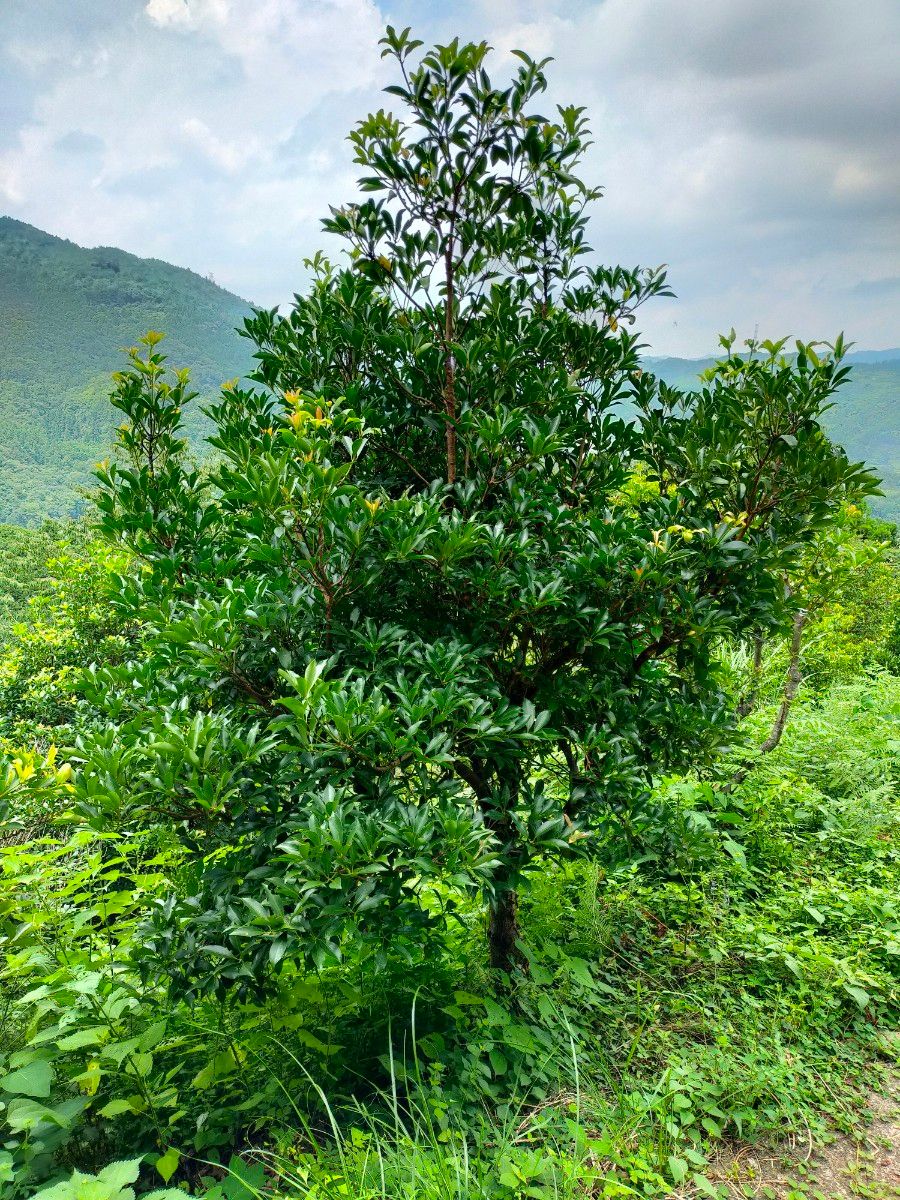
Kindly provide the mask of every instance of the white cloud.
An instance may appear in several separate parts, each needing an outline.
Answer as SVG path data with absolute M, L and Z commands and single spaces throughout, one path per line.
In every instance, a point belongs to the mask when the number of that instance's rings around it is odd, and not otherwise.
M 254 140 L 239 146 L 236 142 L 226 140 L 215 135 L 205 122 L 196 117 L 189 117 L 182 124 L 182 131 L 189 142 L 198 148 L 209 161 L 228 174 L 233 174 L 246 165 L 253 157 L 256 150 L 256 144 Z
M 187 0 L 149 0 L 145 7 L 145 11 L 153 23 L 163 26 L 170 25 L 190 26 L 191 22 L 191 13 Z
M 834 189 L 836 193 L 846 195 L 856 195 L 871 191 L 878 186 L 878 177 L 877 173 L 858 162 L 850 161 L 839 165 L 834 177 Z
M 229 13 L 229 0 L 148 0 L 144 10 L 152 22 L 161 27 L 171 27 L 185 29 L 197 29 L 207 22 L 225 23 Z
M 24 194 L 11 164 L 7 164 L 0 160 L 0 196 L 7 203 L 11 205 L 20 205 L 24 200 Z
M 596 136 L 584 174 L 606 190 L 593 224 L 592 240 L 604 261 L 668 263 L 679 299 L 648 309 L 644 325 L 660 352 L 706 352 L 720 326 L 827 335 L 841 327 L 872 344 L 900 343 L 896 294 L 855 288 L 859 281 L 900 275 L 897 49 L 900 42 L 900 7 L 895 0 L 871 0 L 853 12 L 840 0 L 743 0 L 476 0 L 440 7 L 407 0 L 387 0 L 425 41 L 455 36 L 489 40 L 497 49 L 491 68 L 503 78 L 514 47 L 554 57 L 544 111 L 558 101 L 586 104 Z M 286 300 L 302 283 L 299 260 L 323 244 L 317 218 L 351 194 L 355 173 L 344 137 L 354 120 L 385 101 L 378 91 L 391 73 L 376 44 L 390 13 L 371 0 L 96 0 L 74 7 L 69 0 L 0 7 L 0 112 L 7 89 L 18 117 L 0 133 L 0 204 L 15 215 L 81 242 L 115 244 L 214 273 L 224 285 L 265 304 Z M 24 82 L 35 95 L 23 109 Z

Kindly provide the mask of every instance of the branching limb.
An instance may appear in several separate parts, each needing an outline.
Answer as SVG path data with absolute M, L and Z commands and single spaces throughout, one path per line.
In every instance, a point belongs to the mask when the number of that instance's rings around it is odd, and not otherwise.
M 805 610 L 799 610 L 794 617 L 788 668 L 780 705 L 770 733 L 761 745 L 757 756 L 752 759 L 745 760 L 730 781 L 725 790 L 730 792 L 744 781 L 757 764 L 762 756 L 771 752 L 779 745 L 785 730 L 792 706 L 802 679 L 800 667 L 800 655 L 803 632 L 810 614 Z

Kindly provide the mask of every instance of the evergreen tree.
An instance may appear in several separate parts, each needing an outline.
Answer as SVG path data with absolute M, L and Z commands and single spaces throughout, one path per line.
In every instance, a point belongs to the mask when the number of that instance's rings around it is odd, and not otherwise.
M 684 395 L 641 371 L 635 309 L 668 291 L 664 270 L 595 266 L 587 240 L 588 207 L 599 195 L 575 174 L 590 137 L 582 109 L 569 106 L 549 119 L 535 110 L 546 66 L 523 55 L 511 84 L 495 88 L 485 70 L 488 46 L 455 42 L 424 53 L 408 33 L 389 30 L 383 46 L 397 64 L 400 115 L 372 114 L 350 135 L 368 199 L 334 211 L 325 224 L 350 250 L 342 266 L 314 258 L 312 284 L 287 314 L 259 311 L 245 325 L 259 364 L 252 386 L 229 385 L 210 410 L 219 465 L 204 477 L 187 462 L 180 430 L 188 379 L 168 379 L 155 334 L 120 376 L 114 401 L 128 418 L 120 434 L 127 460 L 100 471 L 103 525 L 134 555 L 115 602 L 150 631 L 148 660 L 96 673 L 87 686 L 111 724 L 81 744 L 80 804 L 98 821 L 151 814 L 175 821 L 194 864 L 147 934 L 147 950 L 193 987 L 260 987 L 285 956 L 321 965 L 348 952 L 423 953 L 437 915 L 484 900 L 491 964 L 508 972 L 516 962 L 517 894 L 547 859 L 590 851 L 598 830 L 614 825 L 625 842 L 654 773 L 709 763 L 734 729 L 716 657 L 722 641 L 790 625 L 793 603 L 781 582 L 806 545 L 847 500 L 872 492 L 876 481 L 825 438 L 820 418 L 845 374 L 842 342 L 785 356 L 783 342 L 732 348 L 696 395 Z

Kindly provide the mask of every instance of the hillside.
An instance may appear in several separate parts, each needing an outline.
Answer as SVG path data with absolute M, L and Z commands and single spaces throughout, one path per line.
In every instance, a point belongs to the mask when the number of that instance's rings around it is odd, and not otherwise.
M 837 394 L 835 405 L 825 417 L 825 423 L 832 438 L 844 447 L 852 460 L 864 460 L 872 465 L 882 477 L 885 495 L 871 500 L 871 507 L 876 515 L 900 523 L 900 350 L 850 352 L 847 361 L 853 366 L 850 378 Z M 685 388 L 696 387 L 698 374 L 713 363 L 714 359 L 649 358 L 647 367 L 667 382 Z
M 0 522 L 36 524 L 46 516 L 63 516 L 75 510 L 80 502 L 76 489 L 89 481 L 92 464 L 105 455 L 117 417 L 107 402 L 110 373 L 121 365 L 121 351 L 150 327 L 166 332 L 165 349 L 173 364 L 191 366 L 194 384 L 201 393 L 211 393 L 225 379 L 244 373 L 250 364 L 248 348 L 233 330 L 250 308 L 246 302 L 194 273 L 157 260 L 140 258 L 111 247 L 83 248 L 10 218 L 0 217 Z M 202 418 L 195 412 L 193 418 L 195 431 Z

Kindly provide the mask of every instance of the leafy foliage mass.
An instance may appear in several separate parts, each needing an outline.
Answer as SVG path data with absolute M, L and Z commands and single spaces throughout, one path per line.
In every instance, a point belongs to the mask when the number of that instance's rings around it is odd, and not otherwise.
M 875 515 L 892 522 L 900 522 L 900 379 L 900 350 L 893 350 L 876 357 L 872 352 L 850 352 L 846 360 L 853 367 L 851 376 L 830 410 L 823 415 L 823 423 L 830 437 L 845 448 L 850 456 L 873 464 L 882 480 L 883 496 L 872 498 L 871 505 Z M 697 360 L 667 358 L 648 360 L 647 366 L 666 382 L 685 389 L 696 388 L 697 377 L 715 363 L 713 359 Z
M 45 519 L 81 511 L 92 465 L 104 456 L 115 426 L 107 401 L 107 375 L 116 367 L 118 351 L 145 328 L 166 329 L 168 348 L 176 360 L 192 363 L 194 382 L 204 396 L 212 395 L 222 380 L 245 374 L 252 364 L 230 333 L 244 318 L 249 306 L 204 278 L 161 262 L 140 259 L 114 248 L 84 249 L 11 219 L 0 217 L 0 402 L 4 459 L 0 472 L 0 521 L 35 527 Z M 851 457 L 872 463 L 883 480 L 884 496 L 873 499 L 873 510 L 886 520 L 900 520 L 900 357 L 870 362 L 854 352 L 846 357 L 854 369 L 832 409 L 822 415 L 828 435 L 846 448 Z M 688 391 L 696 387 L 698 375 L 715 361 L 668 358 L 644 363 L 660 378 Z M 188 412 L 188 425 L 198 451 L 208 427 L 197 412 Z
M 608 1194 L 665 1194 L 680 1183 L 703 1192 L 710 1156 L 720 1139 L 851 1126 L 880 1049 L 877 1028 L 897 1018 L 897 729 L 900 695 L 895 675 L 833 685 L 802 703 L 786 741 L 744 785 L 727 797 L 694 778 L 662 779 L 629 854 L 609 837 L 594 860 L 545 870 L 521 914 L 529 970 L 514 1001 L 496 990 L 485 954 L 477 905 L 443 928 L 441 958 L 412 965 L 357 961 L 311 973 L 288 969 L 264 1002 L 228 997 L 192 1004 L 140 979 L 139 931 L 148 903 L 164 898 L 185 857 L 165 829 L 102 838 L 76 825 L 37 846 L 8 846 L 2 853 L 4 966 L 4 1160 L 14 1195 L 30 1195 L 31 1182 L 73 1166 L 94 1176 L 109 1162 L 144 1150 L 144 1187 L 159 1187 L 169 1172 L 210 1196 L 245 1197 L 263 1188 L 285 1195 L 518 1197 L 572 1194 L 591 1181 Z M 4 793 L 24 812 L 42 793 L 70 803 L 72 783 L 64 764 L 43 760 L 14 768 Z M 266 1153 L 233 1158 L 234 1150 L 255 1145 Z M 761 726 L 771 713 L 764 703 L 753 721 Z
M 663 271 L 588 266 L 586 209 L 596 195 L 575 173 L 589 133 L 580 109 L 536 112 L 545 66 L 524 56 L 508 88 L 490 84 L 484 45 L 422 46 L 389 29 L 404 119 L 378 112 L 351 135 L 368 200 L 334 211 L 325 224 L 350 250 L 341 266 L 316 257 L 313 284 L 288 313 L 258 311 L 245 324 L 258 364 L 250 386 L 229 385 L 206 409 L 214 460 L 198 469 L 184 438 L 194 396 L 187 370 L 170 371 L 156 332 L 131 351 L 111 394 L 121 425 L 90 519 L 7 537 L 1 548 L 32 555 L 25 579 L 7 586 L 0 675 L 0 1186 L 10 1199 L 91 1200 L 422 1198 L 720 1195 L 712 1163 L 721 1142 L 854 1127 L 898 1021 L 900 622 L 896 534 L 863 507 L 878 481 L 827 438 L 821 418 L 847 376 L 842 344 L 723 343 L 723 356 L 688 395 L 641 369 L 633 311 L 668 290 Z
M 876 481 L 829 442 L 818 419 L 845 375 L 840 339 L 822 355 L 809 345 L 789 362 L 782 343 L 753 345 L 749 356 L 730 353 L 689 398 L 639 370 L 637 338 L 626 329 L 636 307 L 667 290 L 661 271 L 586 266 L 586 206 L 596 196 L 573 174 L 588 137 L 582 113 L 564 108 L 554 124 L 529 108 L 545 84 L 540 67 L 526 58 L 508 90 L 493 90 L 483 68 L 484 46 L 441 48 L 410 69 L 414 45 L 401 36 L 387 45 L 400 66 L 408 124 L 380 112 L 351 135 L 372 200 L 335 211 L 325 226 L 348 242 L 352 264 L 341 271 L 318 259 L 316 284 L 287 317 L 264 311 L 247 323 L 264 389 L 229 388 L 209 410 L 222 463 L 204 478 L 185 459 L 181 415 L 189 397 L 184 372 L 167 381 L 155 334 L 117 379 L 124 461 L 100 472 L 102 525 L 144 564 L 122 578 L 119 603 L 151 628 L 149 659 L 97 677 L 93 687 L 117 722 L 116 769 L 83 801 L 96 819 L 145 803 L 179 823 L 198 860 L 194 889 L 172 905 L 147 943 L 187 987 L 264 986 L 271 968 L 297 953 L 318 967 L 342 957 L 346 939 L 383 943 L 403 931 L 423 948 L 439 890 L 443 909 L 480 892 L 489 901 L 492 961 L 507 970 L 514 956 L 516 895 L 535 865 L 587 848 L 603 825 L 638 806 L 653 774 L 709 760 L 733 728 L 715 656 L 721 641 L 777 628 L 792 606 L 786 580 L 799 553 L 848 501 L 873 492 Z M 111 734 L 100 730 L 78 752 L 92 763 Z M 625 398 L 640 416 L 629 423 L 616 410 Z

